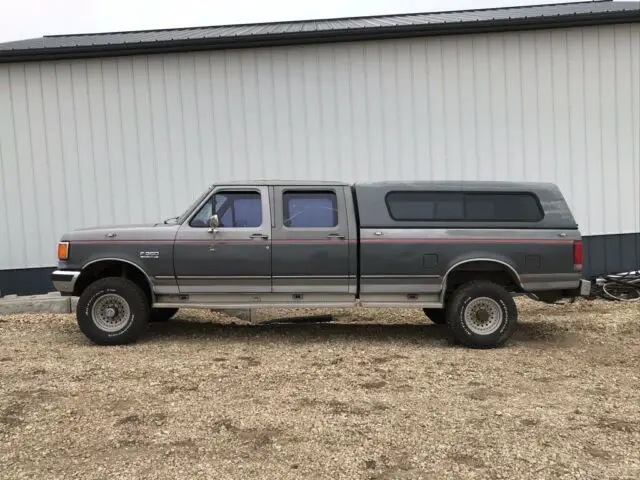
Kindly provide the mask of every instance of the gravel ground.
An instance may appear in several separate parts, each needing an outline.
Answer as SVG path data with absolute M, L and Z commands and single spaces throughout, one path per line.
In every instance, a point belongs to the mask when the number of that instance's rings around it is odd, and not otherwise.
M 185 311 L 168 324 L 154 324 L 140 343 L 124 347 L 96 347 L 83 338 L 72 315 L 0 316 L 0 478 L 165 479 L 207 478 L 216 479 L 415 479 L 419 478 L 588 479 L 640 479 L 640 305 L 595 301 L 553 306 L 518 299 L 521 323 L 514 339 L 502 350 L 476 351 L 449 344 L 445 328 L 426 322 L 421 310 L 312 311 L 336 316 L 333 323 L 252 325 L 212 312 Z M 283 312 L 261 312 L 264 319 L 278 318 Z

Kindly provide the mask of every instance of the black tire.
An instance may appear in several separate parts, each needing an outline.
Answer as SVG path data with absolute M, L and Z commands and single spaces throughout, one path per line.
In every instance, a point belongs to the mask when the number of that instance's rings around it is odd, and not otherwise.
M 434 324 L 442 325 L 446 324 L 446 309 L 434 309 L 422 308 L 425 314 Z
M 473 281 L 459 287 L 453 294 L 447 313 L 447 322 L 454 338 L 465 346 L 473 348 L 496 348 L 502 346 L 513 334 L 517 325 L 517 308 L 514 300 L 510 293 L 501 286 L 489 281 Z M 477 314 L 473 316 L 473 310 L 468 311 L 468 308 L 478 308 Z
M 119 277 L 108 277 L 96 281 L 88 286 L 79 298 L 76 314 L 78 324 L 81 331 L 93 342 L 100 345 L 119 345 L 135 342 L 147 327 L 150 311 L 149 301 L 141 288 L 131 280 Z M 109 323 L 114 319 L 109 317 L 112 312 L 106 312 L 113 308 L 116 312 L 116 317 L 120 314 L 121 318 Z
M 150 312 L 149 322 L 165 322 L 169 320 L 178 312 L 178 308 L 152 308 Z

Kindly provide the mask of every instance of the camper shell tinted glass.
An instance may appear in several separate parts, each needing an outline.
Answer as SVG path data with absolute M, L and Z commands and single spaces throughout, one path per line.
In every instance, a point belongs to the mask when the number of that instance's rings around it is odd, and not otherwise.
M 385 202 L 391 218 L 397 221 L 423 221 L 430 222 L 435 221 L 490 222 L 540 222 L 544 217 L 544 213 L 537 198 L 534 194 L 526 192 L 465 192 L 393 191 L 386 195 Z

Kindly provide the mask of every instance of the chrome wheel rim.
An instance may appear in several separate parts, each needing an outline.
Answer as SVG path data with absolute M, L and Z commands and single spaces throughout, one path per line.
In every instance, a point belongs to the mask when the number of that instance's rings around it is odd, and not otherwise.
M 92 318 L 97 327 L 106 332 L 115 332 L 123 328 L 129 320 L 131 312 L 127 301 L 122 296 L 115 294 L 105 294 L 96 300 L 91 310 Z
M 503 321 L 503 312 L 498 302 L 493 299 L 486 297 L 480 297 L 474 299 L 468 303 L 464 311 L 464 320 L 469 330 L 475 334 L 482 335 L 488 335 L 493 333 L 499 329 Z

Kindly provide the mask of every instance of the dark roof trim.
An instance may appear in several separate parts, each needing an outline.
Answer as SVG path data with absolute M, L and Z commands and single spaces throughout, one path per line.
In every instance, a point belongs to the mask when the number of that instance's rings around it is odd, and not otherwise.
M 589 26 L 640 22 L 640 7 L 638 10 L 591 12 L 580 14 L 521 18 L 480 20 L 472 22 L 463 21 L 440 24 L 397 25 L 387 27 L 344 29 L 308 32 L 280 33 L 273 34 L 179 40 L 151 41 L 144 42 L 80 46 L 35 48 L 0 51 L 0 63 L 87 58 L 132 55 L 170 53 L 209 50 L 301 45 L 372 40 L 395 39 L 428 36 L 473 34 Z

